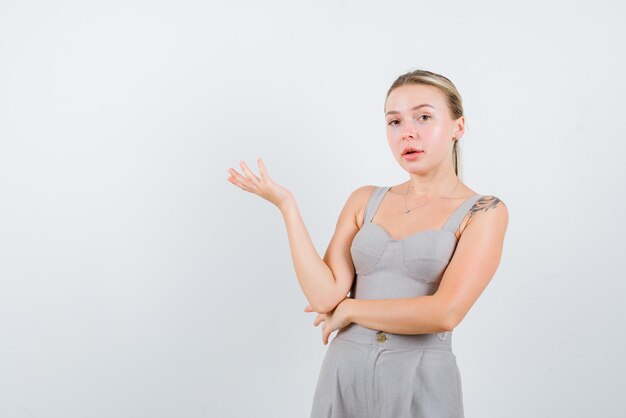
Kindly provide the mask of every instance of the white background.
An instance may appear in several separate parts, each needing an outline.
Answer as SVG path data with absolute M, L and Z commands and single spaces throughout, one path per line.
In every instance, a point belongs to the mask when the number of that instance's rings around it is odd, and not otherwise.
M 626 407 L 623 392 L 626 386 L 625 295 L 624 102 L 626 68 L 621 40 L 626 38 L 619 2 L 549 2 L 285 1 L 0 1 L 0 418 L 307 417 L 325 347 L 294 274 L 284 223 L 275 206 L 226 182 L 227 170 L 243 159 L 257 172 L 255 157 L 263 157 L 271 177 L 293 191 L 316 248 L 323 255 L 345 199 L 359 185 L 395 185 L 409 178 L 392 157 L 385 139 L 383 107 L 386 90 L 398 75 L 419 68 L 441 73 L 455 82 L 464 100 L 467 133 L 461 140 L 464 182 L 478 193 L 498 196 L 508 206 L 510 219 L 501 264 L 493 280 L 454 333 L 453 345 L 461 372 L 467 418 L 568 417 L 624 417 Z

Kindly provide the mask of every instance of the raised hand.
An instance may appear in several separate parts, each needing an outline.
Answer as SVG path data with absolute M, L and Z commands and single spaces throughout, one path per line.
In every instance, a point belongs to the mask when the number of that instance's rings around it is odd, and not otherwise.
M 258 158 L 257 161 L 261 178 L 257 177 L 247 166 L 244 161 L 239 162 L 244 175 L 240 174 L 234 169 L 229 167 L 228 171 L 230 175 L 227 180 L 233 184 L 248 192 L 256 194 L 274 204 L 280 209 L 293 198 L 292 192 L 272 180 L 269 176 L 261 158 Z

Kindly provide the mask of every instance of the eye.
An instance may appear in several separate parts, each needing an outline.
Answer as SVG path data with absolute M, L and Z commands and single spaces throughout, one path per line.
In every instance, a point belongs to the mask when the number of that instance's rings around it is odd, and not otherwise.
M 430 120 L 431 116 L 427 115 L 421 115 L 420 118 L 423 117 L 429 118 Z
M 391 120 L 388 124 L 388 125 L 395 126 L 394 122 L 399 122 L 396 120 Z

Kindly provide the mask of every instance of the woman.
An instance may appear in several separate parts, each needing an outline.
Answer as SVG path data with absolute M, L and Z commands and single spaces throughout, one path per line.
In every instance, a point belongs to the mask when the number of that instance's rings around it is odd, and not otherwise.
M 399 76 L 388 90 L 384 107 L 387 139 L 394 158 L 409 175 L 408 181 L 391 187 L 363 186 L 351 193 L 339 217 L 334 235 L 322 260 L 316 252 L 291 193 L 270 179 L 261 158 L 258 162 L 261 178 L 257 177 L 240 161 L 244 176 L 230 168 L 230 182 L 275 204 L 284 217 L 297 278 L 310 304 L 304 311 L 318 313 L 313 325 L 322 324 L 322 341 L 327 344 L 330 333 L 339 330 L 326 351 L 313 400 L 311 418 L 414 418 L 460 418 L 464 417 L 461 378 L 451 346 L 452 330 L 460 323 L 494 275 L 499 264 L 508 220 L 508 210 L 500 198 L 478 194 L 461 182 L 458 173 L 458 140 L 464 135 L 464 120 L 461 96 L 451 81 L 433 72 L 418 70 Z

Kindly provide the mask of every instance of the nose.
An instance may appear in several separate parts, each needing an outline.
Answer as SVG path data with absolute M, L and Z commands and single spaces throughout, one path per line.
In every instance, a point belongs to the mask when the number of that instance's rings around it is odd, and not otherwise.
M 413 129 L 405 129 L 405 130 L 402 134 L 402 139 L 404 140 L 415 139 L 416 137 L 415 133 Z
M 416 128 L 413 124 L 407 123 L 403 125 L 402 139 L 405 140 L 416 139 L 417 135 L 416 132 Z

